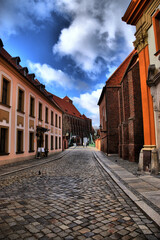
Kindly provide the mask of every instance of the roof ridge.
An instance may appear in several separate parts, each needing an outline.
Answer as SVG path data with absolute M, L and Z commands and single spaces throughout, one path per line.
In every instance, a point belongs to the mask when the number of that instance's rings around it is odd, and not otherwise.
M 106 81 L 107 84 L 110 80 L 111 78 L 112 80 L 112 78 L 118 71 L 125 63 L 136 51 L 135 48 L 125 59 L 118 67 Z

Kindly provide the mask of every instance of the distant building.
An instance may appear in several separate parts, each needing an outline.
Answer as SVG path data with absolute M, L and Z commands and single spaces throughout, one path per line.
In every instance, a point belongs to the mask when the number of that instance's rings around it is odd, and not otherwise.
M 12 57 L 3 47 L 3 43 L 0 39 L 0 164 L 15 161 L 32 158 L 36 156 L 38 148 L 48 150 L 50 155 L 51 154 L 62 150 L 62 111 L 55 101 L 53 99 L 50 93 L 45 90 L 45 86 L 43 85 L 36 79 L 34 74 L 29 74 L 27 68 L 20 65 L 20 57 Z
M 105 85 L 103 89 L 98 103 L 100 112 L 100 144 L 101 150 L 109 154 L 117 154 L 124 159 L 128 159 L 131 161 L 136 161 L 143 143 L 143 129 L 141 107 L 141 97 L 139 79 L 139 70 L 138 59 L 136 51 L 132 51 L 132 52 L 107 80 Z
M 85 137 L 90 138 L 93 132 L 92 125 L 92 120 L 86 117 L 84 114 L 82 116 L 81 114 L 76 108 L 73 104 L 73 101 L 68 97 L 67 96 L 62 99 L 54 95 L 53 94 L 53 99 L 63 111 L 63 119 L 62 123 L 63 133 L 63 146 L 65 150 L 68 146 L 70 144 L 82 145 L 83 143 L 83 138 Z
M 134 45 L 137 51 L 139 58 L 140 78 L 142 101 L 143 124 L 144 132 L 144 145 L 141 151 L 139 168 L 145 170 L 151 170 L 152 173 L 158 173 L 158 151 L 160 154 L 160 126 L 159 122 L 160 116 L 160 23 L 160 0 L 132 0 L 129 5 L 122 19 L 124 21 L 128 24 L 136 26 L 136 31 L 135 35 L 136 39 Z

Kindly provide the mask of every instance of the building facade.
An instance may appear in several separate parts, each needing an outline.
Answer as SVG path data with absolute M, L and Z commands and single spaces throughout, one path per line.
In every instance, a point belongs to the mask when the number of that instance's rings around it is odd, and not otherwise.
M 105 86 L 103 89 L 98 103 L 100 112 L 100 143 L 97 142 L 97 146 L 100 146 L 102 151 L 106 152 L 108 154 L 117 154 L 124 159 L 127 159 L 131 161 L 137 161 L 141 147 L 143 146 L 143 124 L 142 119 L 141 96 L 140 85 L 139 68 L 139 64 L 137 52 L 134 50 L 124 61 L 116 70 L 107 81 Z
M 130 61 L 123 77 L 120 84 L 121 86 L 118 91 L 119 97 L 119 128 L 118 126 L 119 132 L 119 156 L 126 160 L 138 162 L 139 156 L 140 151 L 143 145 L 143 125 L 142 116 L 141 93 L 140 82 L 139 69 L 139 65 L 138 54 L 135 52 Z
M 83 143 L 83 138 L 87 138 L 89 139 L 93 133 L 92 124 L 92 120 L 86 117 L 84 114 L 82 116 L 81 114 L 74 105 L 72 100 L 68 97 L 67 96 L 62 99 L 54 95 L 53 94 L 53 99 L 63 111 L 63 136 L 63 146 L 65 150 L 68 146 L 70 144 L 82 145 Z
M 136 26 L 136 31 L 135 35 L 136 39 L 134 45 L 137 50 L 139 58 L 140 72 L 141 93 L 142 99 L 143 124 L 144 134 L 144 145 L 141 151 L 139 162 L 139 168 L 145 170 L 151 170 L 152 173 L 158 173 L 158 154 L 160 145 L 159 130 L 159 70 L 160 64 L 159 60 L 160 48 L 160 27 L 159 23 L 160 19 L 160 0 L 148 0 L 150 1 L 142 0 L 132 0 L 123 17 L 122 20 L 129 24 Z
M 25 159 L 34 158 L 37 154 L 38 148 L 43 148 L 51 154 L 58 151 L 62 151 L 62 111 L 59 107 L 53 100 L 45 89 L 45 86 L 43 85 L 36 79 L 34 74 L 29 74 L 27 67 L 23 68 L 20 64 L 20 58 L 18 57 L 13 58 L 3 47 L 3 42 L 0 40 L 0 164 L 21 160 Z

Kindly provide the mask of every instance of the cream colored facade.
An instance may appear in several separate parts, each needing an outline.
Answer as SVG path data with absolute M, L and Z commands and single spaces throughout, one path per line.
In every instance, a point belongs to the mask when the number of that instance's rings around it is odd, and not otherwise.
M 156 145 L 157 150 L 158 148 L 159 156 L 159 160 L 160 158 L 160 53 L 158 54 L 156 54 L 157 50 L 156 48 L 156 44 L 155 37 L 156 39 L 153 23 L 148 30 L 148 40 L 149 54 L 150 64 L 148 72 L 148 81 L 147 79 L 148 84 L 150 87 L 151 93 L 153 100 L 154 115 L 155 125 Z M 154 11 L 153 15 L 152 13 L 152 17 L 154 16 L 155 12 L 159 10 L 160 12 L 160 4 Z
M 41 142 L 41 147 L 47 148 L 50 154 L 57 152 L 62 151 L 62 112 L 53 100 L 50 99 L 50 97 L 33 84 L 35 80 L 33 78 L 32 81 L 28 80 L 28 75 L 22 74 L 18 71 L 19 65 L 17 65 L 17 70 L 15 65 L 10 62 L 3 56 L 2 52 L 3 50 L 1 45 L 0 50 L 0 164 L 17 161 L 25 159 L 33 158 L 37 155 L 38 139 L 37 129 L 43 130 Z M 23 112 L 18 110 L 19 105 L 19 101 L 20 90 L 21 92 L 21 97 L 22 101 L 21 106 L 23 108 Z M 4 104 L 5 81 L 7 82 L 7 91 L 6 104 Z M 39 103 L 41 103 L 42 109 L 42 116 L 40 121 L 39 119 L 39 112 L 40 110 Z M 51 112 L 53 112 L 53 122 L 51 122 Z M 31 115 L 31 104 L 33 113 Z M 48 121 L 45 120 L 48 115 Z M 56 122 L 56 117 L 57 119 L 57 125 Z

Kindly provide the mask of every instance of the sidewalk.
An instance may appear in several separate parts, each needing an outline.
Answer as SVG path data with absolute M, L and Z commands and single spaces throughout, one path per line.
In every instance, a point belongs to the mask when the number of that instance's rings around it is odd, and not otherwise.
M 126 164 L 129 169 L 129 171 L 120 165 L 122 165 L 121 160 L 118 156 L 106 156 L 103 152 L 97 151 L 96 150 L 95 156 L 97 160 L 101 165 L 104 169 L 112 178 L 122 189 L 147 215 L 159 226 L 160 226 L 160 178 L 148 174 L 144 174 L 140 175 L 136 174 L 136 163 L 131 163 L 127 161 L 124 160 L 124 165 L 126 162 Z

